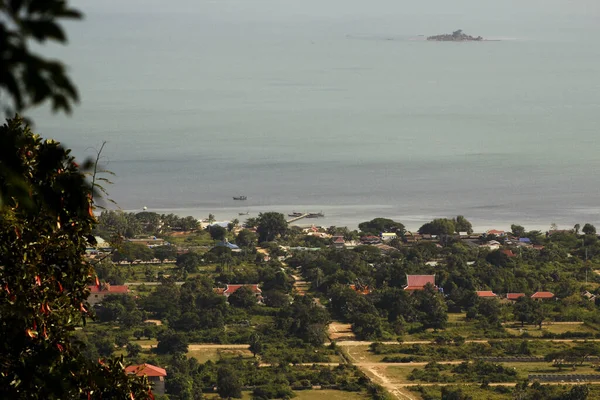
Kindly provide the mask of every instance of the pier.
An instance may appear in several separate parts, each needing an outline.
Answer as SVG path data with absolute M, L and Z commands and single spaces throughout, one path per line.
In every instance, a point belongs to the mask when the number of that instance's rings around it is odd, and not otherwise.
M 305 213 L 297 217 L 292 218 L 286 221 L 289 224 L 297 221 L 307 217 L 309 214 L 310 213 Z

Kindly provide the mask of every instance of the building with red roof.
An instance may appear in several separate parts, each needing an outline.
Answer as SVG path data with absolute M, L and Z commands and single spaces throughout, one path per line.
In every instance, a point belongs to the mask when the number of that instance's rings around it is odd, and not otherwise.
M 254 294 L 261 295 L 262 291 L 258 286 L 258 284 L 228 284 L 225 289 L 223 293 L 227 297 L 235 292 L 242 287 L 247 287 L 251 289 Z
M 125 373 L 132 375 L 134 374 L 138 376 L 146 376 L 148 380 L 152 385 L 152 392 L 155 394 L 164 394 L 165 392 L 164 378 L 168 375 L 165 369 L 149 364 L 142 364 L 140 365 L 132 365 L 125 368 Z
M 425 286 L 429 283 L 435 287 L 435 275 L 407 275 L 407 284 L 404 288 L 404 290 L 411 291 L 419 290 L 423 290 Z
M 125 295 L 129 293 L 129 288 L 125 285 L 110 285 L 109 283 L 105 283 L 98 286 L 89 286 L 90 294 L 88 298 L 88 302 L 93 306 L 94 305 L 102 302 L 104 298 L 108 295 Z
M 506 235 L 506 232 L 501 230 L 491 229 L 486 232 L 487 235 L 504 236 Z
M 555 297 L 555 295 L 553 293 L 549 292 L 535 292 L 531 297 L 532 299 L 539 300 L 545 300 L 554 299 Z
M 525 293 L 507 293 L 506 297 L 508 300 L 515 301 L 519 298 L 524 297 L 525 295 Z
M 503 249 L 499 251 L 504 254 L 508 257 L 511 258 L 516 257 L 516 254 L 513 253 L 512 250 L 508 249 Z
M 477 296 L 481 298 L 497 298 L 497 295 L 491 291 L 476 291 Z

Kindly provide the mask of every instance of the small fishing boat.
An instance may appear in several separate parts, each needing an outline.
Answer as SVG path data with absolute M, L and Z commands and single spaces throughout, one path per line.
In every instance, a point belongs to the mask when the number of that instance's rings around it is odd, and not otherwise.
M 233 196 L 233 200 L 247 200 L 247 196 Z

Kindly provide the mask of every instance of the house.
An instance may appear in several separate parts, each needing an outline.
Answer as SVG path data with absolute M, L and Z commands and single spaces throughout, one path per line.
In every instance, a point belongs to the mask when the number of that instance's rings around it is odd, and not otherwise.
M 553 293 L 549 292 L 535 292 L 531 297 L 532 299 L 539 300 L 550 300 L 555 298 L 555 296 Z
M 391 246 L 384 244 L 377 244 L 373 246 L 376 247 L 385 253 L 391 253 L 399 250 Z
M 506 235 L 506 232 L 501 230 L 492 229 L 487 231 L 486 230 L 486 235 L 504 236 Z
M 146 376 L 148 380 L 152 386 L 152 390 L 153 394 L 165 395 L 165 384 L 164 379 L 167 375 L 166 370 L 162 368 L 149 364 L 142 364 L 140 365 L 132 365 L 125 368 L 125 372 L 130 375 Z
M 531 244 L 531 239 L 529 238 L 519 238 L 519 243 L 527 244 Z
M 476 291 L 477 296 L 481 298 L 497 298 L 498 296 L 494 293 L 491 291 Z
M 99 287 L 95 285 L 93 286 L 89 286 L 90 292 L 88 299 L 88 303 L 93 306 L 102 302 L 104 298 L 108 295 L 125 295 L 129 293 L 128 286 L 122 285 L 111 285 L 108 283 L 103 283 Z
M 356 292 L 363 295 L 367 295 L 371 293 L 372 291 L 368 286 L 364 285 L 360 285 L 350 284 L 349 287 Z
M 381 239 L 384 241 L 389 241 L 397 238 L 398 237 L 396 233 L 392 233 L 384 232 L 382 233 L 381 234 Z
M 224 296 L 228 297 L 242 287 L 249 287 L 252 291 L 257 297 L 261 297 L 262 291 L 258 286 L 258 284 L 227 284 L 225 288 L 218 288 L 214 289 L 215 293 L 224 295 Z
M 507 293 L 506 297 L 508 300 L 515 301 L 519 298 L 524 297 L 525 295 L 525 293 Z
M 597 296 L 593 294 L 588 291 L 585 291 L 582 295 L 583 297 L 590 301 L 595 301 L 596 297 Z
M 344 236 L 333 236 L 332 239 L 333 248 L 342 249 L 345 247 L 345 241 L 343 237 Z
M 380 237 L 371 235 L 367 236 L 365 236 L 361 238 L 361 242 L 364 244 L 377 244 L 381 242 L 381 241 Z
M 504 249 L 499 251 L 504 254 L 509 258 L 516 257 L 516 254 L 513 253 L 512 250 L 508 249 Z
M 407 284 L 403 289 L 411 292 L 417 290 L 423 290 L 425 286 L 429 283 L 435 287 L 435 274 L 433 275 L 407 275 Z
M 484 244 L 479 247 L 486 247 L 490 249 L 491 250 L 497 250 L 501 247 L 501 243 L 495 240 L 492 240 Z
M 150 238 L 127 239 L 128 242 L 136 244 L 141 244 L 146 246 L 150 248 L 161 246 L 167 244 L 164 239 L 154 237 Z
M 225 240 L 217 243 L 216 246 L 217 247 L 224 247 L 228 248 L 233 252 L 241 252 L 241 249 L 235 244 L 230 243 L 226 238 Z

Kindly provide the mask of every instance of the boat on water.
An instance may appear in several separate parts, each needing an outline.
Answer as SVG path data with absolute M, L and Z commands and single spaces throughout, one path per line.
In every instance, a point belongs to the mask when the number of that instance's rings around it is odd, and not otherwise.
M 247 200 L 247 196 L 233 196 L 233 200 Z
M 246 212 L 244 213 L 241 212 L 237 214 L 240 216 L 249 215 L 249 212 Z
M 321 212 L 317 213 L 310 213 L 305 217 L 308 218 L 319 218 L 324 217 L 324 214 Z
M 290 214 L 288 214 L 288 217 L 299 217 L 303 215 L 303 213 L 298 212 L 294 212 Z

